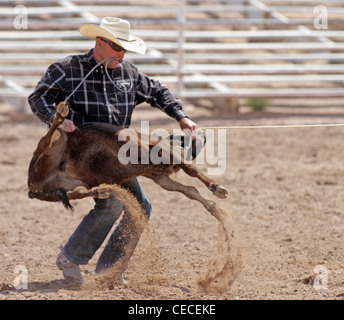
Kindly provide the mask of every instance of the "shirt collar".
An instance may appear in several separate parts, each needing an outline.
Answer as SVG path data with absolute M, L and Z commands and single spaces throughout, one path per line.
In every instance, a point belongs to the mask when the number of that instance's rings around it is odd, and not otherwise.
M 86 57 L 85 57 L 87 61 L 91 64 L 91 67 L 93 67 L 97 65 L 98 63 L 97 59 L 94 57 L 93 53 L 93 49 L 91 49 L 86 55 Z
M 91 68 L 95 67 L 99 62 L 95 57 L 93 53 L 93 49 L 91 49 L 88 53 L 87 52 L 82 60 L 83 61 L 89 63 Z M 116 70 L 114 69 L 108 68 L 110 69 L 108 70 Z M 126 60 L 122 60 L 122 64 L 124 61 Z M 100 65 L 99 68 L 101 67 Z

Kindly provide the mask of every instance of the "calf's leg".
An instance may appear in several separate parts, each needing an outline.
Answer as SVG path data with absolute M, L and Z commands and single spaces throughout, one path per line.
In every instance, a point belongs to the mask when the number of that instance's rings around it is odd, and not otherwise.
M 57 107 L 55 116 L 54 117 L 52 124 L 49 129 L 47 133 L 40 141 L 34 153 L 34 158 L 45 151 L 50 145 L 54 134 L 57 129 L 64 121 L 69 112 L 69 110 L 68 106 L 64 103 L 60 103 Z
M 125 208 L 135 219 L 140 224 L 145 224 L 145 222 L 143 210 L 139 203 L 133 195 L 128 191 L 118 185 L 102 184 L 101 185 L 89 189 L 83 186 L 77 186 L 74 190 L 66 192 L 69 199 L 81 199 L 87 197 L 92 197 L 96 199 L 104 199 L 109 198 L 110 194 L 115 196 L 115 198 L 122 202 Z
M 176 191 L 182 193 L 189 198 L 193 200 L 195 200 L 201 203 L 206 209 L 208 211 L 213 215 L 216 213 L 216 204 L 212 201 L 206 199 L 201 196 L 199 192 L 195 187 L 191 186 L 186 186 L 176 181 L 171 179 L 170 177 L 162 175 L 163 176 L 158 176 L 152 177 L 153 181 L 163 188 L 169 191 Z
M 99 185 L 90 189 L 85 187 L 86 186 L 78 186 L 71 191 L 66 192 L 69 199 L 81 199 L 87 197 L 92 197 L 96 199 L 104 199 L 108 198 L 113 190 L 111 185 L 103 184 Z
M 228 192 L 225 188 L 203 174 L 202 174 L 198 168 L 191 164 L 187 164 L 183 163 L 179 165 L 185 173 L 192 177 L 196 177 L 206 185 L 210 191 L 212 191 L 214 195 L 222 199 L 226 198 L 228 194 Z

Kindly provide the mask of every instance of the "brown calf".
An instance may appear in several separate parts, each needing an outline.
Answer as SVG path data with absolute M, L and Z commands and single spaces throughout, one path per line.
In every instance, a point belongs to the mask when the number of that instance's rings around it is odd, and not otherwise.
M 90 196 L 96 198 L 107 198 L 114 189 L 113 185 L 119 185 L 137 176 L 143 176 L 149 178 L 166 190 L 181 192 L 189 198 L 201 202 L 210 213 L 217 217 L 215 202 L 204 199 L 195 187 L 184 185 L 170 178 L 171 174 L 181 169 L 187 174 L 200 180 L 219 198 L 226 198 L 227 194 L 226 190 L 200 172 L 194 165 L 184 163 L 182 154 L 177 164 L 173 159 L 173 151 L 172 144 L 168 139 L 159 142 L 159 146 L 169 150 L 169 163 L 152 164 L 154 163 L 143 164 L 139 157 L 138 164 L 122 164 L 119 158 L 119 150 L 129 140 L 121 141 L 118 137 L 122 130 L 127 130 L 126 134 L 129 138 L 130 143 L 138 143 L 138 155 L 141 155 L 142 148 L 149 153 L 157 143 L 144 139 L 141 134 L 134 134 L 131 130 L 101 123 L 86 125 L 77 129 L 72 133 L 66 133 L 58 128 L 63 122 L 69 111 L 68 106 L 61 102 L 58 107 L 53 123 L 48 132 L 39 142 L 29 166 L 28 179 L 29 197 L 47 201 L 60 201 L 68 208 L 73 209 L 68 200 L 73 199 L 79 199 Z

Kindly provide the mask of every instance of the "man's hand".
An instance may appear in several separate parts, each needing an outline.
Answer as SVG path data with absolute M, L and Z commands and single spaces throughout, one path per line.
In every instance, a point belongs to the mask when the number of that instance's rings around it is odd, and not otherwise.
M 193 122 L 193 121 L 186 117 L 179 120 L 179 124 L 182 131 L 188 135 L 195 136 L 198 128 L 197 124 Z
M 66 132 L 73 132 L 76 128 L 72 121 L 67 119 L 65 119 L 63 123 L 59 126 L 59 128 Z

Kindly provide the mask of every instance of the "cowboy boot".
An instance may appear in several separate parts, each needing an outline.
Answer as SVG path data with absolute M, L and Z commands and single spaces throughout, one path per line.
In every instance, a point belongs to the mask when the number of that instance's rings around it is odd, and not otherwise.
M 74 283 L 79 284 L 83 283 L 83 278 L 82 278 L 80 270 L 79 265 L 72 262 L 61 252 L 60 252 L 57 257 L 56 264 L 59 269 L 62 270 L 64 278 L 68 281 Z

